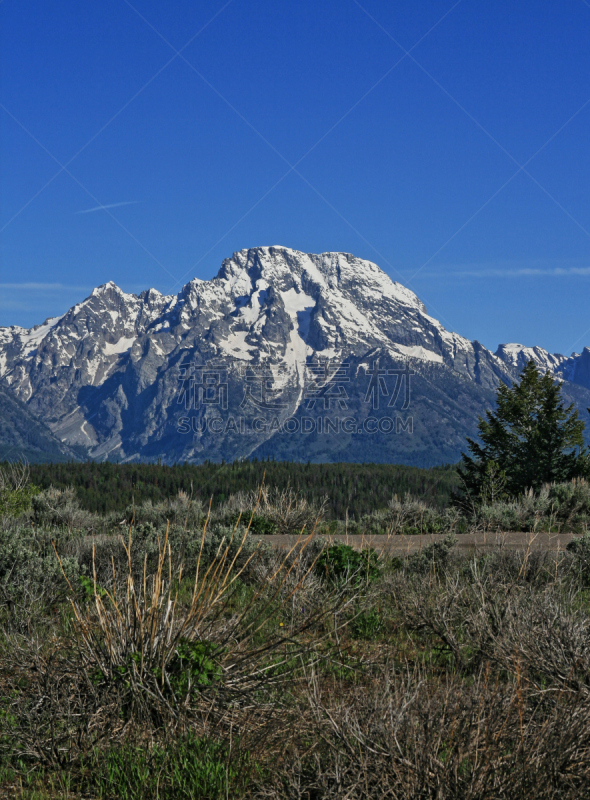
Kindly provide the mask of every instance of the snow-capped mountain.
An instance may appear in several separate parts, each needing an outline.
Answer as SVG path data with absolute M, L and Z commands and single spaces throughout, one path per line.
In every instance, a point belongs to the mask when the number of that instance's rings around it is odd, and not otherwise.
M 540 347 L 527 347 L 520 344 L 511 343 L 500 345 L 495 354 L 498 357 L 506 364 L 520 371 L 522 370 L 528 361 L 533 360 L 543 372 L 549 371 L 555 373 L 567 359 L 565 356 L 558 354 L 552 354 Z
M 548 371 L 565 381 L 590 389 L 590 348 L 584 348 L 581 354 L 575 353 L 568 357 L 560 354 L 552 354 L 540 347 L 528 347 L 518 344 L 499 345 L 495 355 L 501 359 L 507 365 L 521 371 L 529 360 L 533 360 L 544 373 Z
M 0 380 L 67 445 L 83 446 L 92 458 L 185 460 L 228 459 L 257 455 L 318 460 L 401 461 L 424 464 L 455 460 L 464 447 L 465 435 L 475 435 L 477 416 L 491 404 L 499 381 L 512 381 L 529 355 L 526 347 L 502 345 L 495 355 L 479 344 L 442 328 L 412 291 L 393 281 L 376 265 L 343 253 L 308 254 L 281 247 L 262 247 L 233 253 L 212 281 L 191 280 L 176 296 L 165 296 L 152 289 L 138 296 L 124 293 L 112 282 L 95 289 L 89 297 L 62 315 L 32 329 L 0 328 Z M 534 356 L 557 375 L 570 361 L 533 347 Z

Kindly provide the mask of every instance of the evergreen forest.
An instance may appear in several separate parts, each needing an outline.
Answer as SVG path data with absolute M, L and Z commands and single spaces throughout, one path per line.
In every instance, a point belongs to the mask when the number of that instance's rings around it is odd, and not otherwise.
M 30 481 L 40 489 L 73 487 L 80 506 L 91 512 L 104 514 L 113 511 L 122 511 L 133 503 L 138 505 L 148 500 L 157 503 L 174 497 L 181 491 L 207 504 L 212 497 L 214 508 L 236 493 L 258 490 L 264 478 L 265 484 L 279 490 L 290 488 L 313 504 L 328 498 L 327 513 L 333 519 L 356 519 L 387 506 L 393 495 L 420 497 L 432 506 L 445 507 L 458 484 L 456 468 L 452 465 L 426 469 L 390 464 L 312 464 L 253 460 L 229 463 L 181 464 L 173 466 L 154 464 L 75 463 L 35 464 L 30 465 Z

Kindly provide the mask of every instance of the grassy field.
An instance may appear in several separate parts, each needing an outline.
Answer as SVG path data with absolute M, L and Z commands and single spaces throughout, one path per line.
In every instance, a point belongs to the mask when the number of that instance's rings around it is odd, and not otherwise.
M 131 519 L 93 516 L 77 505 L 73 492 L 50 490 L 33 497 L 31 507 L 2 514 L 0 527 L 0 796 L 47 800 L 51 798 L 315 798 L 578 798 L 590 796 L 590 537 L 580 536 L 566 552 L 498 547 L 484 556 L 461 553 L 452 532 L 420 550 L 400 556 L 329 542 L 321 536 L 307 537 L 319 509 L 300 497 L 271 491 L 237 497 L 213 514 L 184 494 L 159 505 L 148 503 L 134 508 Z M 288 551 L 261 544 L 251 530 L 261 519 L 305 531 Z

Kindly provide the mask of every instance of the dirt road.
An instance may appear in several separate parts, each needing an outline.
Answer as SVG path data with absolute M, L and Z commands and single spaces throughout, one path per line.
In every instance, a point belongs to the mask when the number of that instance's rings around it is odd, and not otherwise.
M 460 552 L 471 553 L 490 551 L 501 548 L 516 551 L 536 550 L 553 551 L 563 551 L 574 536 L 570 533 L 552 534 L 544 532 L 531 533 L 513 532 L 492 533 L 480 533 L 458 534 L 456 547 Z M 339 541 L 347 543 L 356 548 L 371 546 L 377 550 L 391 554 L 405 555 L 410 554 L 434 542 L 444 539 L 444 534 L 427 534 L 429 535 L 393 536 L 383 536 L 339 535 L 325 538 L 330 541 Z M 267 535 L 252 538 L 262 540 L 275 547 L 290 548 L 296 543 L 299 537 L 295 535 Z

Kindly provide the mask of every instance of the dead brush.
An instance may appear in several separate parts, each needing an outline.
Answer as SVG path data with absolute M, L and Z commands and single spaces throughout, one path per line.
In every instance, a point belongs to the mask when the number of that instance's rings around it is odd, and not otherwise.
M 296 739 L 269 778 L 258 784 L 251 795 L 259 800 L 314 800 L 385 798 L 396 800 L 516 800 L 527 798 L 538 800 L 576 800 L 587 795 L 590 784 L 590 708 L 581 695 L 563 695 L 545 709 L 531 699 L 527 685 L 517 680 L 502 680 L 487 663 L 469 682 L 451 674 L 435 682 L 430 670 L 417 667 L 397 670 L 385 668 L 378 681 L 361 692 L 356 688 L 333 696 L 313 673 L 309 675 L 307 712 L 302 712 Z
M 299 531 L 306 527 L 310 529 L 324 516 L 327 506 L 327 497 L 322 498 L 318 507 L 312 503 L 288 486 L 282 490 L 276 489 L 269 490 L 265 488 L 262 493 L 261 512 L 277 524 L 277 533 L 284 534 Z
M 277 534 L 290 534 L 301 531 L 304 527 L 311 531 L 325 515 L 328 504 L 327 495 L 320 499 L 319 503 L 314 503 L 289 486 L 282 489 L 263 486 L 259 492 L 238 493 L 230 498 L 226 505 L 226 511 L 242 512 L 247 520 L 252 508 L 257 508 L 256 513 L 266 518 L 275 524 Z
M 7 491 L 19 491 L 26 487 L 30 479 L 30 469 L 27 461 L 21 460 L 22 461 L 8 462 L 0 467 L 0 493 Z
M 278 564 L 272 562 L 244 600 L 244 585 L 239 579 L 254 559 L 259 571 L 264 569 L 261 551 L 255 548 L 238 569 L 237 563 L 249 534 L 249 524 L 243 534 L 238 521 L 229 540 L 223 540 L 210 564 L 201 564 L 208 522 L 204 524 L 194 580 L 185 580 L 182 565 L 175 566 L 166 531 L 154 572 L 148 575 L 147 558 L 139 575 L 132 560 L 132 525 L 126 542 L 127 573 L 119 576 L 113 560 L 111 591 L 99 586 L 95 571 L 90 600 L 86 605 L 73 590 L 70 601 L 74 614 L 74 627 L 80 667 L 94 691 L 118 687 L 122 715 L 129 721 L 147 723 L 150 728 L 183 725 L 197 718 L 234 724 L 248 706 L 261 713 L 261 692 L 266 696 L 265 714 L 280 697 L 273 690 L 298 668 L 302 660 L 313 661 L 318 638 L 314 637 L 314 646 L 305 635 L 340 603 L 340 593 L 335 593 L 294 626 L 280 622 L 282 609 L 287 609 L 312 572 L 315 561 L 293 581 L 307 541 L 302 539 Z M 241 536 L 237 548 L 232 546 L 239 530 Z
M 54 636 L 48 642 L 45 635 L 24 636 L 13 634 L 3 638 L 0 665 L 0 683 L 2 687 L 0 698 L 0 761 L 5 764 L 21 762 L 53 768 L 66 768 L 79 759 L 80 754 L 113 740 L 125 725 L 119 715 L 120 702 L 118 686 L 107 692 L 89 691 L 89 686 L 67 641 Z

